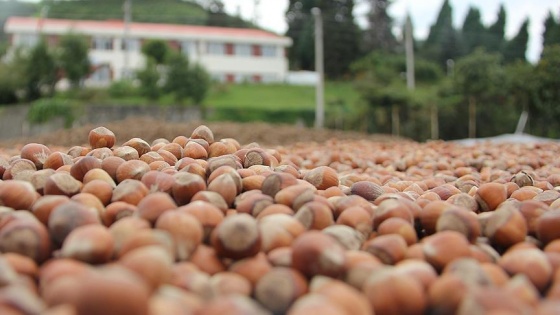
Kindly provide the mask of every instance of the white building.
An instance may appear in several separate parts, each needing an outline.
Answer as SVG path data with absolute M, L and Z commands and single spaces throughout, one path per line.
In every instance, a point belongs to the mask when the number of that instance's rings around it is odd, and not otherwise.
M 130 23 L 127 28 L 123 21 L 115 20 L 103 21 L 81 20 L 43 19 L 24 17 L 10 17 L 5 23 L 4 28 L 9 37 L 11 46 L 32 46 L 39 41 L 40 35 L 45 37 L 49 45 L 56 45 L 60 37 L 71 32 L 86 36 L 91 43 L 89 55 L 93 67 L 92 73 L 86 82 L 87 85 L 105 86 L 114 80 L 119 80 L 127 73 L 132 73 L 145 65 L 145 59 L 141 52 L 141 46 L 146 40 L 157 39 L 167 41 L 172 49 L 185 53 L 191 62 L 198 62 L 206 68 L 215 80 L 227 82 L 283 82 L 288 74 L 288 64 L 286 48 L 292 44 L 291 39 L 264 30 L 184 25 L 144 23 Z

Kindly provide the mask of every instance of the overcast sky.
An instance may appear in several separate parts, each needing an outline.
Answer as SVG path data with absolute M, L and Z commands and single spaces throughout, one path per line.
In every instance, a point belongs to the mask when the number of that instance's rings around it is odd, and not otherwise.
M 542 47 L 542 41 L 543 23 L 550 10 L 558 17 L 560 13 L 560 0 L 451 0 L 456 27 L 461 25 L 471 5 L 480 9 L 483 21 L 487 25 L 495 21 L 500 4 L 504 3 L 507 15 L 506 28 L 506 37 L 514 36 L 525 18 L 530 18 L 529 31 L 530 35 L 529 48 L 527 52 L 527 58 L 533 62 L 538 60 Z M 258 25 L 281 34 L 287 30 L 284 15 L 288 5 L 288 0 L 224 0 L 227 12 L 234 14 L 238 12 L 246 19 L 253 20 L 256 12 L 256 20 Z M 444 0 L 395 0 L 389 11 L 398 26 L 403 22 L 407 11 L 410 12 L 414 27 L 415 36 L 420 39 L 425 38 L 429 32 L 429 28 L 435 21 Z M 368 10 L 367 5 L 356 5 L 355 16 L 360 24 L 364 25 L 363 16 Z M 255 3 L 259 4 L 255 12 Z M 368 2 L 357 0 L 356 3 Z

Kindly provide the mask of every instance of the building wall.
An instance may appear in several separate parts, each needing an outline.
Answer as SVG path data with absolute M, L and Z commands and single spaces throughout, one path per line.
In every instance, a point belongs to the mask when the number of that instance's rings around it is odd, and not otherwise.
M 123 28 L 80 28 L 79 20 L 75 25 L 69 23 L 65 26 L 60 23 L 45 23 L 40 26 L 40 31 L 47 36 L 49 43 L 54 45 L 58 43 L 59 37 L 71 31 L 88 36 L 91 43 L 91 48 L 89 54 L 93 67 L 97 71 L 86 80 L 86 84 L 92 86 L 107 86 L 111 81 L 122 79 L 125 68 L 131 72 L 141 69 L 145 64 L 145 59 L 141 52 L 141 45 L 149 39 L 162 39 L 167 41 L 173 49 L 184 52 L 191 62 L 198 62 L 208 70 L 214 79 L 225 81 L 244 82 L 242 81 L 279 82 L 284 81 L 288 72 L 288 62 L 284 52 L 286 47 L 290 44 L 289 39 L 279 36 L 252 37 L 248 35 L 243 35 L 238 37 L 212 33 L 204 34 L 189 34 L 157 32 L 149 28 L 140 28 L 130 30 L 128 38 L 137 41 L 133 48 L 127 52 L 123 49 Z M 38 41 L 39 27 L 31 25 L 10 26 L 7 30 L 13 37 L 13 46 L 30 46 Z M 101 40 L 106 38 L 109 42 Z M 245 30 L 240 29 L 240 34 Z

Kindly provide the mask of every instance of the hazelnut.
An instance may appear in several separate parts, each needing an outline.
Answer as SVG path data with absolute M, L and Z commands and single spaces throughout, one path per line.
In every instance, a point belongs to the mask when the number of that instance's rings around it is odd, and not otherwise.
M 272 214 L 261 219 L 258 223 L 262 241 L 262 249 L 265 253 L 279 247 L 290 246 L 293 240 L 305 231 L 304 226 L 299 221 L 288 215 L 284 214 Z
M 72 196 L 80 192 L 82 188 L 83 184 L 77 180 L 69 174 L 64 172 L 53 174 L 46 179 L 44 187 L 44 195 L 59 195 Z
M 146 153 L 150 152 L 151 148 L 149 144 L 144 140 L 139 138 L 133 138 L 129 140 L 122 144 L 124 146 L 129 146 L 133 148 L 138 152 L 138 156 L 140 157 Z
M 382 263 L 389 265 L 393 265 L 400 261 L 406 256 L 407 246 L 406 242 L 402 236 L 398 234 L 389 234 L 385 235 L 381 235 L 367 241 L 363 245 L 361 249 L 372 254 L 378 258 Z
M 310 291 L 327 297 L 329 301 L 335 302 L 342 309 L 348 314 L 373 314 L 372 307 L 367 298 L 359 291 L 353 287 L 339 280 L 338 280 L 323 276 L 316 276 L 311 280 L 310 287 Z
M 47 226 L 49 217 L 51 213 L 55 207 L 70 200 L 69 197 L 62 195 L 47 195 L 39 197 L 33 205 L 31 209 L 32 212 L 38 220 L 42 223 Z
M 105 147 L 108 148 L 112 148 L 116 141 L 116 137 L 114 133 L 110 130 L 105 127 L 101 126 L 91 130 L 88 136 L 88 141 L 90 145 L 93 149 Z
M 204 201 L 193 201 L 186 205 L 177 208 L 177 211 L 184 212 L 192 215 L 196 217 L 203 227 L 204 233 L 204 239 L 207 240 L 214 229 L 223 221 L 225 216 L 223 212 L 219 208 L 212 204 L 208 202 Z
M 79 181 L 83 181 L 85 174 L 92 169 L 97 168 L 101 168 L 102 164 L 101 165 L 101 160 L 95 157 L 91 156 L 82 157 L 70 167 L 70 175 Z
M 229 266 L 228 270 L 239 274 L 244 277 L 250 281 L 253 288 L 254 288 L 260 279 L 269 272 L 273 268 L 267 257 L 264 253 L 260 252 L 254 256 L 235 261 Z
M 126 179 L 118 184 L 113 191 L 111 202 L 122 201 L 133 205 L 137 205 L 149 192 L 148 188 L 140 181 L 131 179 Z
M 75 201 L 68 201 L 57 206 L 53 209 L 49 217 L 48 224 L 48 228 L 51 238 L 60 247 L 70 232 L 80 226 L 91 224 L 101 224 L 98 211 Z
M 45 226 L 31 215 L 27 218 L 15 217 L 10 221 L 4 224 L 0 229 L 0 252 L 5 253 L 10 252 L 17 253 L 32 259 L 37 263 L 41 263 L 47 259 L 51 253 L 51 247 L 49 234 Z
M 478 189 L 475 196 L 476 199 L 479 204 L 481 211 L 490 211 L 494 210 L 503 202 L 507 199 L 507 192 L 505 184 L 495 183 L 483 183 Z
M 130 146 L 124 145 L 113 149 L 113 155 L 117 157 L 121 158 L 126 161 L 132 160 L 136 160 L 140 158 L 138 151 L 134 148 Z
M 172 194 L 174 199 L 178 205 L 184 205 L 190 202 L 192 198 L 197 192 L 206 190 L 206 183 L 202 177 L 190 173 L 184 172 L 180 172 L 172 176 L 174 180 L 171 188 Z
M 506 207 L 501 207 L 492 213 L 485 225 L 484 230 L 484 235 L 488 237 L 492 243 L 503 248 L 507 248 L 517 243 L 524 241 L 527 234 L 527 224 L 525 219 L 521 213 L 515 208 L 504 206 Z
M 204 147 L 204 146 L 199 143 L 191 141 L 190 141 L 184 146 L 183 155 L 185 157 L 196 159 L 207 159 L 209 155 L 208 156 L 208 152 Z
M 67 154 L 61 152 L 55 151 L 50 154 L 43 163 L 43 169 L 47 169 L 47 168 L 56 170 L 57 169 L 64 165 L 72 165 L 73 163 L 72 157 Z
M 61 257 L 70 258 L 93 264 L 107 263 L 113 255 L 114 243 L 113 237 L 107 228 L 101 225 L 85 225 L 76 228 L 70 232 L 63 242 L 60 254 Z
M 19 180 L 0 181 L 0 206 L 3 206 L 12 208 L 15 210 L 31 210 L 33 203 L 39 198 L 39 194 L 35 190 L 32 184 L 28 182 Z
M 174 255 L 177 260 L 182 261 L 189 259 L 198 245 L 202 242 L 203 236 L 203 227 L 196 217 L 183 212 L 173 211 L 167 211 L 160 215 L 155 224 L 155 228 L 169 232 L 173 240 L 175 250 Z
M 218 255 L 229 258 L 238 259 L 253 256 L 258 253 L 261 247 L 261 235 L 256 220 L 248 214 L 241 214 L 225 217 L 223 221 L 213 230 L 211 237 L 211 245 L 215 248 Z
M 415 244 L 418 240 L 417 234 L 414 228 L 410 222 L 402 218 L 398 217 L 390 217 L 382 222 L 377 229 L 377 233 L 380 235 L 398 234 L 403 238 L 408 246 Z
M 292 244 L 292 267 L 301 272 L 306 276 L 311 277 L 315 275 L 324 275 L 334 277 L 341 276 L 344 272 L 345 257 L 344 252 L 344 248 L 332 237 L 326 234 L 316 231 L 308 231 L 297 237 Z
M 128 252 L 122 257 L 118 261 L 119 264 L 132 271 L 142 278 L 149 287 L 154 290 L 163 284 L 168 283 L 171 277 L 173 261 L 171 255 L 161 246 L 152 245 L 150 246 L 145 246 L 134 249 Z
M 149 164 L 141 160 L 130 160 L 126 161 L 119 165 L 116 171 L 116 178 L 118 183 L 119 183 L 127 179 L 132 179 L 141 180 L 142 176 L 147 173 L 150 169 Z
M 116 171 L 121 164 L 125 162 L 125 160 L 119 157 L 115 156 L 111 156 L 104 159 L 101 163 L 101 168 L 107 172 L 116 183 L 117 178 L 116 175 Z
M 113 191 L 114 186 L 105 181 L 98 179 L 94 179 L 83 185 L 81 191 L 83 193 L 88 193 L 93 195 L 97 197 L 103 205 L 107 206 L 111 202 Z
M 467 257 L 470 255 L 468 239 L 461 233 L 454 231 L 446 230 L 427 237 L 422 240 L 422 244 L 423 253 L 427 262 L 431 264 L 437 271 L 441 270 L 449 263 L 455 259 L 463 257 Z
M 20 153 L 21 158 L 29 160 L 34 163 L 37 169 L 42 169 L 45 162 L 51 153 L 51 150 L 46 146 L 42 144 L 34 143 L 30 143 L 23 146 Z
M 359 232 L 348 226 L 342 225 L 332 225 L 322 230 L 322 232 L 331 236 L 337 240 L 346 250 L 356 250 L 360 249 L 362 244 L 364 240 L 363 236 Z
M 318 189 L 324 190 L 330 187 L 339 185 L 339 181 L 337 171 L 327 166 L 320 166 L 306 172 L 303 177 L 304 180 L 310 183 Z
M 339 306 L 336 302 L 329 300 L 329 298 L 323 295 L 319 294 L 306 294 L 296 300 L 294 304 L 290 308 L 286 314 L 293 315 L 317 314 L 328 315 L 342 315 L 340 314 L 348 315 L 345 311 L 342 306 Z
M 308 289 L 307 281 L 303 275 L 294 269 L 282 267 L 274 267 L 258 281 L 255 287 L 255 299 L 269 310 L 275 314 L 285 314 L 286 312 L 297 299 L 307 293 Z
M 529 249 L 508 250 L 500 259 L 498 263 L 508 274 L 513 275 L 520 273 L 526 275 L 539 291 L 543 292 L 551 280 L 552 274 L 552 267 L 546 255 L 541 250 L 528 248 Z
M 210 279 L 210 289 L 212 290 L 212 294 L 215 298 L 219 298 L 224 297 L 230 295 L 240 295 L 250 297 L 252 290 L 252 286 L 250 282 L 245 278 L 237 273 L 225 271 L 214 274 Z
M 148 194 L 148 195 L 141 199 L 137 206 L 137 210 L 134 214 L 146 220 L 152 224 L 154 224 L 162 214 L 169 211 L 177 208 L 177 206 L 173 199 L 167 193 L 159 192 Z
M 363 291 L 370 303 L 371 307 L 376 313 L 383 314 L 424 314 L 427 307 L 427 298 L 422 285 L 419 281 L 406 275 L 395 272 L 393 268 L 386 267 L 370 275 L 365 281 Z
M 148 286 L 133 273 L 123 268 L 119 268 L 113 267 L 114 270 L 104 270 L 86 272 L 70 277 L 64 277 L 57 280 L 49 286 L 49 290 L 44 291 L 43 297 L 47 305 L 51 307 L 58 305 L 69 304 L 75 308 L 78 314 L 90 315 L 97 314 L 129 314 L 148 315 L 148 310 L 149 292 Z
M 195 139 L 201 139 L 205 140 L 208 144 L 212 144 L 214 141 L 214 136 L 212 131 L 208 126 L 204 125 L 199 125 L 201 126 L 196 127 L 193 131 L 190 138 Z
M 301 222 L 306 229 L 310 229 L 321 230 L 325 228 L 334 224 L 334 220 L 332 210 L 328 206 L 323 203 L 316 201 L 310 201 L 301 206 L 296 212 L 294 216 L 297 220 Z
M 210 246 L 203 244 L 199 244 L 194 251 L 190 257 L 189 261 L 198 267 L 201 271 L 211 275 L 227 270 L 225 266 L 221 259 L 218 257 L 214 248 Z
M 436 224 L 436 231 L 452 230 L 464 234 L 471 243 L 474 243 L 481 234 L 481 227 L 480 223 L 477 218 L 476 214 L 465 209 L 457 208 L 451 208 L 444 211 L 439 217 Z
M 262 182 L 261 189 L 263 193 L 270 196 L 274 198 L 277 193 L 281 190 L 289 186 L 297 184 L 298 182 L 296 177 L 289 173 L 274 173 L 265 177 L 264 181 Z
M 175 178 L 171 175 L 158 171 L 150 170 L 143 175 L 141 179 L 142 183 L 148 188 L 150 192 L 159 192 L 170 193 L 175 182 Z
M 219 193 L 212 191 L 206 191 L 202 190 L 195 193 L 192 197 L 191 202 L 198 201 L 204 201 L 210 203 L 215 206 L 219 209 L 225 214 L 226 213 L 228 209 L 230 209 L 228 205 L 224 199 Z

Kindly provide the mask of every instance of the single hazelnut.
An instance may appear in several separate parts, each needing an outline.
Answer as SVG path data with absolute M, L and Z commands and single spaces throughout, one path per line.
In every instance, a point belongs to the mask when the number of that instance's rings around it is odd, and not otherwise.
M 275 314 L 285 314 L 286 312 L 297 299 L 308 292 L 308 288 L 307 281 L 301 273 L 291 268 L 279 267 L 273 268 L 258 281 L 255 288 L 255 299 L 259 302 L 267 309 Z
M 63 242 L 60 254 L 61 257 L 76 259 L 85 262 L 92 264 L 99 264 L 108 262 L 112 258 L 114 246 L 114 241 L 112 235 L 107 228 L 101 225 L 83 225 L 85 226 L 80 226 L 70 232 Z
M 225 217 L 223 221 L 213 230 L 211 237 L 211 243 L 218 255 L 228 258 L 237 259 L 253 256 L 261 250 L 261 235 L 256 220 L 248 214 L 241 214 Z
M 311 277 L 315 275 L 324 275 L 334 277 L 341 276 L 344 272 L 345 257 L 344 252 L 344 248 L 332 237 L 318 231 L 308 231 L 297 237 L 292 244 L 292 267 L 301 272 L 306 276 Z
M 34 163 L 37 169 L 42 169 L 45 162 L 51 153 L 51 150 L 46 146 L 42 144 L 36 143 L 28 143 L 21 148 L 20 154 L 21 158 L 29 160 Z
M 161 214 L 155 223 L 155 228 L 166 231 L 171 235 L 174 243 L 174 256 L 177 260 L 182 261 L 188 260 L 196 249 L 201 243 L 203 239 L 203 226 L 197 218 L 184 212 L 172 211 L 168 211 Z
M 91 130 L 88 135 L 88 141 L 90 145 L 93 149 L 105 147 L 108 148 L 112 148 L 116 141 L 116 137 L 114 133 L 106 127 L 101 126 Z

